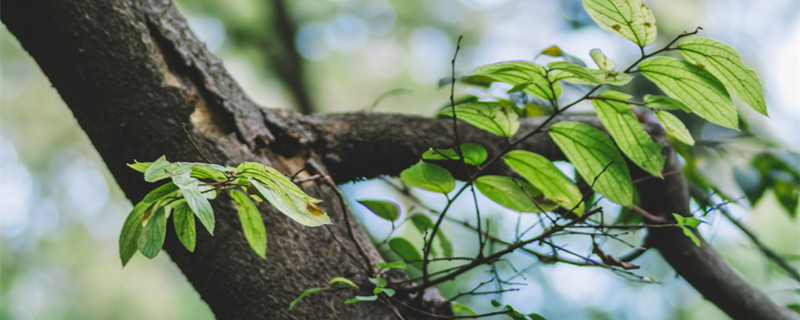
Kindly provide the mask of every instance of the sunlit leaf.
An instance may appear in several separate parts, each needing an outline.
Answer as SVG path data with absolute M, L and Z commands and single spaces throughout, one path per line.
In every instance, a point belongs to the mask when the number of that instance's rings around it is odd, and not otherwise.
M 179 174 L 185 171 L 190 170 L 192 165 L 187 163 L 171 163 L 166 160 L 165 156 L 162 156 L 159 158 L 148 167 L 144 174 L 145 181 L 150 182 L 154 182 L 163 179 L 168 178 L 174 175 Z
M 690 37 L 682 39 L 678 45 L 682 55 L 689 61 L 702 68 L 707 70 L 723 83 L 727 89 L 738 96 L 756 110 L 767 116 L 767 109 L 760 80 L 756 72 L 751 68 L 744 64 L 739 53 L 728 45 L 718 41 L 702 37 Z
M 312 289 L 308 289 L 303 292 L 295 299 L 290 303 L 289 308 L 290 310 L 298 303 L 304 298 L 309 295 L 323 290 L 323 288 L 310 288 Z
M 577 186 L 564 175 L 551 161 L 540 155 L 532 152 L 521 150 L 515 150 L 510 152 L 505 156 L 504 160 L 506 164 L 540 190 L 549 198 L 568 210 L 575 208 L 574 213 L 580 215 L 584 213 L 581 193 Z
M 595 85 L 604 84 L 608 84 L 616 86 L 621 86 L 630 82 L 633 78 L 633 76 L 620 72 L 612 70 L 592 69 L 586 68 L 570 62 L 564 61 L 555 61 L 548 64 L 548 68 L 555 70 L 552 74 L 553 80 L 560 80 L 574 83 Z
M 691 134 L 682 121 L 672 114 L 666 111 L 657 111 L 655 114 L 665 129 L 667 134 L 668 135 L 688 145 L 694 145 L 695 142 Z
M 455 180 L 449 171 L 439 166 L 421 161 L 418 162 L 418 163 L 402 171 L 400 176 L 403 181 L 413 186 L 430 191 L 446 194 L 453 190 L 455 187 Z
M 708 121 L 730 128 L 738 130 L 738 114 L 729 95 L 724 86 L 719 80 L 706 70 L 688 62 L 670 57 L 655 57 L 644 61 L 639 64 L 639 71 L 669 96 L 682 102 L 690 109 Z
M 491 200 L 505 207 L 515 211 L 524 212 L 533 212 L 538 213 L 543 211 L 549 211 L 555 209 L 552 202 L 546 203 L 541 191 L 537 189 L 527 181 L 506 176 L 489 175 L 485 175 L 476 179 L 474 184 L 482 194 Z
M 195 163 L 192 167 L 192 176 L 198 178 L 203 179 L 207 179 L 219 181 L 224 181 L 227 177 L 225 173 L 229 169 L 222 166 L 211 164 Z
M 270 204 L 281 212 L 297 222 L 307 226 L 315 227 L 331 223 L 330 219 L 327 214 L 310 201 L 293 193 L 288 192 L 272 181 L 264 180 L 257 180 L 251 177 L 249 180 L 251 184 L 258 192 L 263 199 L 267 200 Z
M 540 53 L 551 57 L 561 57 L 563 54 L 562 50 L 557 46 L 553 45 L 541 51 Z
M 678 225 L 686 236 L 691 239 L 696 246 L 700 247 L 701 243 L 691 228 L 695 228 L 699 225 L 700 221 L 695 218 L 691 217 L 684 217 L 678 214 L 673 213 L 673 217 L 675 218 Z
M 630 160 L 653 176 L 662 177 L 661 173 L 665 160 L 661 152 L 663 144 L 655 143 L 639 122 L 629 107 L 629 103 L 621 102 L 631 98 L 628 95 L 613 91 L 607 91 L 597 95 L 608 100 L 592 99 L 591 102 L 604 126 L 622 151 Z
M 546 100 L 556 100 L 561 94 L 561 85 L 557 82 L 552 82 L 552 88 L 545 68 L 529 61 L 507 61 L 481 66 L 476 69 L 477 74 L 489 77 L 496 81 L 510 84 L 515 87 L 524 88 L 524 91 Z
M 465 143 L 460 145 L 460 150 L 464 158 L 464 163 L 472 165 L 479 165 L 488 158 L 488 154 L 485 148 L 480 145 L 472 143 Z M 422 158 L 426 160 L 458 160 L 459 158 L 455 148 L 449 148 L 445 149 L 430 149 L 423 153 Z
M 335 285 L 343 285 L 352 287 L 357 289 L 360 287 L 359 286 L 355 284 L 355 283 L 348 279 L 343 277 L 335 277 L 330 280 L 329 285 L 333 287 Z
M 267 243 L 267 236 L 264 224 L 260 213 L 258 209 L 246 193 L 236 190 L 231 190 L 230 195 L 233 200 L 238 213 L 244 235 L 251 248 L 262 258 L 266 257 Z
M 471 124 L 476 127 L 501 136 L 509 137 L 516 133 L 519 127 L 518 116 L 516 112 L 510 106 L 506 106 L 496 102 L 474 102 L 459 105 L 455 107 L 455 113 L 457 118 Z M 446 109 L 441 111 L 439 115 L 452 117 L 452 109 Z
M 591 18 L 603 29 L 621 36 L 636 43 L 638 46 L 643 47 L 651 43 L 655 40 L 657 33 L 656 23 L 652 11 L 639 0 L 583 0 L 583 6 Z
M 178 204 L 174 205 L 172 214 L 174 227 L 179 240 L 189 252 L 194 252 L 196 244 L 196 235 L 195 216 L 185 201 L 180 201 Z
M 464 313 L 470 315 L 477 315 L 477 313 L 470 308 L 462 304 L 455 301 L 451 301 L 451 307 L 454 314 L 459 313 Z
M 138 241 L 138 247 L 140 252 L 149 259 L 152 259 L 158 255 L 163 245 L 166 234 L 166 219 L 167 219 L 165 207 L 159 207 L 155 209 L 154 214 L 142 228 Z
M 633 195 L 633 188 L 631 178 L 624 160 L 610 138 L 601 131 L 582 123 L 565 121 L 554 124 L 550 127 L 549 134 L 584 179 L 591 184 L 594 180 L 594 190 L 614 202 L 626 207 L 632 205 Z
M 126 265 L 138 249 L 138 240 L 142 230 L 142 221 L 146 210 L 152 210 L 152 204 L 149 203 L 139 202 L 131 211 L 125 221 L 122 228 L 119 239 L 119 251 L 120 257 L 123 267 Z
M 644 98 L 644 102 L 648 107 L 657 109 L 670 110 L 682 110 L 688 113 L 693 111 L 682 102 L 667 96 L 645 94 Z
M 380 200 L 368 200 L 358 200 L 357 201 L 379 217 L 389 221 L 396 221 L 400 214 L 400 208 L 396 203 L 388 201 Z
M 395 237 L 389 240 L 389 245 L 392 250 L 397 253 L 400 257 L 406 261 L 410 261 L 410 264 L 418 268 L 418 269 L 422 269 L 422 257 L 419 250 L 415 248 L 413 244 L 404 238 Z
M 606 56 L 600 49 L 590 49 L 590 55 L 593 60 L 599 69 L 606 70 L 613 70 L 615 67 L 615 62 L 611 59 Z

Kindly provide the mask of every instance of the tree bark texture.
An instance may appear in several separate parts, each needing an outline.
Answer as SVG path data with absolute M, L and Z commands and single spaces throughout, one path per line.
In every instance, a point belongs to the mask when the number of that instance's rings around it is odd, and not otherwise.
M 153 187 L 125 165 L 135 160 L 150 161 L 164 154 L 170 161 L 209 161 L 234 165 L 243 161 L 263 162 L 289 175 L 300 172 L 300 177 L 320 173 L 329 175 L 338 183 L 383 175 L 395 175 L 418 160 L 420 154 L 430 146 L 444 147 L 453 145 L 452 121 L 401 115 L 365 113 L 305 116 L 286 110 L 263 109 L 254 105 L 186 25 L 186 21 L 169 1 L 73 0 L 3 0 L 0 7 L 2 21 L 41 67 L 86 132 L 127 197 L 138 202 Z M 398 311 L 411 318 L 416 318 L 409 310 L 390 308 L 380 303 L 342 304 L 353 292 L 327 292 L 309 296 L 289 312 L 287 305 L 305 289 L 324 286 L 334 276 L 344 276 L 366 284 L 366 271 L 382 260 L 359 225 L 355 223 L 333 188 L 318 180 L 301 185 L 309 194 L 320 198 L 335 224 L 327 228 L 305 228 L 265 205 L 261 208 L 268 235 L 267 259 L 259 259 L 251 250 L 241 233 L 235 209 L 223 199 L 213 201 L 217 222 L 214 238 L 200 231 L 195 253 L 184 250 L 169 227 L 165 249 L 219 319 L 393 319 Z M 698 248 L 678 230 L 659 228 L 650 230 L 649 241 L 673 268 L 702 294 L 735 319 L 798 319 L 796 315 L 770 301 L 764 294 L 740 278 L 705 242 Z M 688 197 L 683 175 L 675 174 L 663 180 L 651 179 L 637 185 L 644 209 L 670 220 L 672 213 L 689 214 Z M 463 123 L 459 125 L 460 140 L 485 145 L 492 156 L 507 142 L 502 139 Z M 542 133 L 517 146 L 556 159 L 564 158 L 553 142 Z M 672 151 L 665 147 L 668 161 L 664 171 L 681 170 Z M 525 119 L 520 132 L 533 128 L 541 119 Z M 428 311 L 441 311 L 433 297 L 428 305 L 418 306 Z M 347 220 L 363 251 L 348 238 Z M 571 118 L 599 127 L 599 122 L 591 118 Z M 663 132 L 653 127 L 653 136 L 663 140 Z M 499 173 L 505 169 L 498 167 L 489 169 Z

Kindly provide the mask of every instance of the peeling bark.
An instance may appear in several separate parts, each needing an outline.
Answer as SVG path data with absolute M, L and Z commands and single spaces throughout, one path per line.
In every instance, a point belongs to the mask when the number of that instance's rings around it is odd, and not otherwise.
M 290 111 L 261 109 L 254 105 L 190 30 L 173 5 L 167 1 L 57 0 L 5 0 L 0 3 L 1 20 L 39 64 L 92 141 L 127 197 L 137 202 L 153 186 L 142 181 L 140 175 L 124 165 L 134 160 L 147 161 L 164 154 L 172 161 L 209 161 L 232 164 L 250 160 L 268 164 L 289 175 L 304 169 L 312 174 L 324 169 L 337 182 L 394 174 L 414 163 L 428 146 L 449 146 L 452 142 L 452 122 L 400 115 L 361 113 L 305 117 Z M 305 228 L 266 206 L 261 207 L 269 239 L 267 259 L 260 259 L 251 251 L 240 231 L 235 211 L 224 198 L 213 203 L 218 220 L 214 238 L 200 231 L 196 251 L 190 254 L 178 242 L 171 227 L 164 248 L 220 319 L 393 319 L 396 312 L 379 303 L 340 304 L 353 292 L 333 292 L 311 295 L 290 312 L 287 304 L 307 288 L 325 286 L 331 277 L 344 276 L 366 284 L 364 262 L 345 225 L 347 210 L 332 188 L 318 180 L 302 184 L 311 195 L 320 198 L 335 224 L 328 228 Z M 742 280 L 705 242 L 699 248 L 676 230 L 650 229 L 650 241 L 676 270 L 704 296 L 736 319 L 797 319 L 794 314 L 770 301 L 764 294 Z M 672 212 L 688 215 L 688 196 L 682 175 L 672 175 L 663 180 L 652 179 L 638 185 L 644 209 L 670 219 Z M 464 124 L 459 129 L 461 141 L 481 143 L 492 153 L 498 152 L 505 141 Z M 546 135 L 537 135 L 518 146 L 558 160 L 563 157 Z M 381 259 L 362 229 L 350 219 L 353 234 L 373 265 Z M 666 171 L 681 169 L 670 149 L 665 149 L 669 156 Z M 435 295 L 419 308 L 441 312 Z M 541 121 L 530 118 L 523 123 L 521 132 Z M 570 118 L 598 126 L 598 120 L 587 118 Z M 401 309 L 408 318 L 424 318 Z M 652 134 L 663 137 L 656 128 Z

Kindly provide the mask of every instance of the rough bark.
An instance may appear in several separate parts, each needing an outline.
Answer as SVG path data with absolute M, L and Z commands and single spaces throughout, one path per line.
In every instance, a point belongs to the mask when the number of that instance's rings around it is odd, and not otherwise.
M 387 114 L 352 114 L 305 117 L 289 111 L 260 109 L 251 103 L 221 65 L 192 34 L 175 8 L 167 1 L 139 1 L 3 0 L 0 9 L 2 21 L 40 65 L 86 132 L 126 195 L 137 202 L 151 187 L 124 164 L 136 159 L 146 161 L 164 154 L 172 161 L 203 161 L 204 156 L 217 163 L 263 162 L 289 174 L 306 169 L 302 174 L 316 173 L 309 163 L 317 163 L 338 182 L 384 174 L 393 175 L 417 161 L 418 155 L 430 145 L 446 146 L 452 143 L 451 121 Z M 302 227 L 269 208 L 261 208 L 269 237 L 268 259 L 262 260 L 252 253 L 241 234 L 235 211 L 224 201 L 214 201 L 217 225 L 214 238 L 199 232 L 196 253 L 186 252 L 170 231 L 164 248 L 220 319 L 331 319 L 393 319 L 393 311 L 378 303 L 340 304 L 351 293 L 337 292 L 312 295 L 290 312 L 285 307 L 304 289 L 322 286 L 333 276 L 346 276 L 364 283 L 364 263 L 355 244 L 348 240 L 344 220 L 346 212 L 333 189 L 318 181 L 302 185 L 310 193 L 324 200 L 323 204 L 336 223 L 328 229 Z M 735 318 L 797 318 L 793 314 L 770 301 L 765 295 L 742 280 L 707 244 L 697 247 L 679 232 L 651 229 L 650 240 L 677 272 L 720 308 Z M 663 180 L 652 180 L 638 185 L 645 209 L 667 218 L 673 212 L 688 214 L 688 198 L 684 179 L 678 174 Z M 462 141 L 479 142 L 496 153 L 503 140 L 462 124 Z M 519 146 L 557 159 L 562 156 L 546 135 L 538 135 Z M 357 223 L 352 224 L 353 231 L 373 263 L 381 259 Z M 671 150 L 666 171 L 680 169 Z M 532 119 L 523 124 L 523 131 L 541 120 Z M 577 119 L 596 124 L 592 119 Z

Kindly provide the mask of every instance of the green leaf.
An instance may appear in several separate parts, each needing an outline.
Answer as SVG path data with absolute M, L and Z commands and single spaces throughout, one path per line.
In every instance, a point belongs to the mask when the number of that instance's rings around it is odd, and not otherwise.
M 738 130 L 738 115 L 731 99 L 723 84 L 715 77 L 704 69 L 685 61 L 670 57 L 654 57 L 641 62 L 638 68 L 640 73 L 654 83 L 669 96 L 682 102 L 690 109 L 708 121 L 730 128 Z
M 290 310 L 299 302 L 304 298 L 310 294 L 321 291 L 324 289 L 322 288 L 310 288 L 312 289 L 308 289 L 301 293 L 301 295 L 299 296 L 290 303 L 289 308 Z
M 441 229 L 437 232 L 436 236 L 439 241 L 440 248 L 442 249 L 443 256 L 447 258 L 449 258 L 453 256 L 453 246 L 451 242 L 449 240 L 444 234 L 444 233 Z
M 648 107 L 657 109 L 670 110 L 682 110 L 688 113 L 693 112 L 684 103 L 680 101 L 667 96 L 645 94 L 644 98 L 644 102 Z
M 379 262 L 377 266 L 381 269 L 398 269 L 402 270 L 406 269 L 407 265 L 404 261 L 395 261 L 393 262 L 389 263 L 383 262 Z
M 641 47 L 648 45 L 655 40 L 657 33 L 656 23 L 652 11 L 639 0 L 583 0 L 583 6 L 592 19 L 603 29 L 611 32 L 630 40 Z
M 166 234 L 166 223 L 167 215 L 164 207 L 157 207 L 153 215 L 143 227 L 138 240 L 138 247 L 140 252 L 149 259 L 152 259 L 158 255 L 163 245 Z
M 388 288 L 375 288 L 377 289 L 375 290 L 380 289 L 378 293 L 382 292 L 388 296 L 389 297 L 390 297 L 394 296 L 396 292 L 394 289 Z M 377 294 L 376 292 L 375 294 Z
M 165 156 L 162 156 L 159 158 L 148 167 L 144 174 L 145 181 L 149 182 L 153 182 L 167 178 L 177 174 L 183 173 L 185 171 L 191 170 L 192 164 L 188 163 L 171 163 L 166 160 Z
M 173 182 L 169 182 L 149 192 L 142 200 L 142 202 L 149 203 L 154 203 L 168 196 L 172 196 L 172 195 L 176 194 L 179 189 Z
M 404 238 L 395 237 L 389 240 L 389 245 L 392 250 L 397 253 L 400 257 L 406 261 L 414 261 L 410 264 L 422 270 L 422 257 L 418 249 L 414 247 L 414 245 Z
M 421 161 L 418 162 L 418 163 L 402 171 L 400 176 L 403 181 L 413 186 L 430 191 L 446 194 L 453 190 L 455 187 L 455 180 L 449 171 L 439 166 Z
M 531 212 L 538 213 L 555 209 L 553 203 L 546 203 L 544 198 L 542 192 L 526 181 L 505 176 L 489 175 L 485 175 L 476 179 L 474 184 L 482 194 L 491 200 L 509 209 L 520 212 Z
M 358 295 L 353 298 L 346 301 L 343 303 L 348 304 L 358 302 L 370 301 L 374 301 L 378 299 L 378 297 L 377 295 L 365 296 L 358 296 Z
M 149 203 L 139 202 L 131 211 L 125 221 L 122 228 L 119 239 L 119 251 L 120 257 L 123 267 L 126 265 L 138 249 L 138 240 L 142 230 L 142 221 L 145 215 L 145 212 L 153 209 L 153 205 Z
M 691 134 L 682 121 L 672 114 L 666 111 L 656 111 L 655 114 L 665 129 L 667 134 L 668 135 L 688 145 L 694 145 L 695 142 Z
M 211 164 L 195 163 L 192 167 L 192 176 L 197 178 L 204 179 L 208 179 L 218 181 L 223 181 L 227 179 L 225 172 L 232 170 L 231 168 L 227 168 L 222 166 Z
M 281 212 L 297 222 L 307 226 L 313 227 L 331 223 L 330 219 L 325 212 L 314 204 L 321 201 L 308 195 L 301 189 L 282 174 L 276 170 L 259 163 L 247 162 L 239 165 L 236 169 L 237 174 L 246 179 L 251 183 L 249 188 L 255 188 L 253 192 L 257 191 L 260 196 Z
M 756 72 L 751 68 L 744 64 L 739 53 L 728 45 L 718 41 L 702 37 L 691 37 L 682 39 L 678 46 L 681 53 L 687 60 L 708 71 L 723 83 L 727 89 L 735 94 L 761 114 L 767 115 L 767 109 L 760 80 Z
M 231 190 L 230 195 L 233 200 L 238 213 L 244 235 L 251 248 L 261 257 L 265 259 L 267 247 L 267 236 L 264 224 L 260 212 L 247 194 L 237 190 Z
M 451 301 L 451 307 L 454 314 L 457 313 L 465 313 L 469 315 L 477 315 L 477 313 L 470 308 L 462 304 L 455 301 Z
M 535 153 L 522 150 L 515 150 L 508 153 L 504 159 L 505 163 L 548 197 L 567 210 L 571 210 L 575 208 L 574 213 L 580 215 L 584 213 L 581 193 L 577 186 L 564 175 L 554 164 L 544 157 Z
M 615 62 L 611 59 L 606 56 L 600 49 L 590 49 L 590 55 L 593 60 L 600 69 L 605 70 L 614 70 L 615 66 Z
M 433 221 L 427 215 L 418 213 L 417 214 L 413 214 L 410 218 L 413 224 L 418 231 L 423 234 L 425 233 L 425 230 L 433 230 L 434 225 Z
M 460 150 L 464 158 L 464 163 L 472 165 L 479 165 L 487 159 L 488 154 L 485 148 L 480 145 L 472 143 L 465 143 L 460 145 Z M 441 149 L 434 150 L 432 148 L 423 153 L 422 158 L 426 160 L 460 160 L 455 148 Z
M 194 214 L 191 210 L 186 202 L 182 200 L 177 204 L 173 206 L 173 221 L 175 230 L 179 240 L 189 252 L 194 252 L 196 244 L 196 230 Z
M 597 95 L 600 97 L 614 100 L 591 99 L 591 102 L 603 124 L 624 154 L 634 163 L 652 175 L 657 177 L 662 178 L 661 172 L 665 163 L 665 159 L 661 152 L 663 144 L 655 143 L 639 122 L 627 103 L 619 101 L 626 101 L 630 96 L 614 91 L 607 91 Z
M 490 77 L 496 81 L 510 84 L 515 87 L 519 87 L 524 88 L 524 91 L 546 100 L 556 100 L 561 94 L 561 85 L 557 82 L 553 82 L 550 88 L 551 82 L 548 78 L 547 70 L 543 67 L 529 61 L 507 61 L 481 66 L 476 69 L 476 74 Z
M 396 221 L 400 214 L 400 208 L 396 203 L 388 201 L 380 200 L 356 200 L 376 215 L 386 220 L 391 221 Z
M 678 214 L 674 213 L 673 212 L 673 216 L 676 220 L 678 225 L 686 236 L 691 239 L 696 246 L 700 247 L 701 243 L 691 228 L 695 228 L 699 225 L 700 221 L 695 218 L 691 217 L 684 217 Z
M 215 224 L 215 220 L 213 210 L 208 200 L 201 191 L 200 186 L 200 181 L 190 176 L 191 171 L 185 171 L 172 176 L 173 183 L 178 186 L 188 205 L 197 216 L 209 233 L 213 235 Z
M 127 164 L 129 167 L 141 173 L 145 173 L 148 168 L 152 165 L 152 162 L 139 162 L 134 160 L 134 164 Z
M 459 105 L 455 107 L 455 113 L 458 119 L 462 120 L 476 127 L 501 136 L 509 137 L 516 133 L 519 127 L 518 115 L 511 106 L 502 105 L 496 102 L 473 102 Z M 451 117 L 453 116 L 452 109 L 444 109 L 438 115 Z
M 549 133 L 551 137 L 585 180 L 591 184 L 596 179 L 593 190 L 618 204 L 627 207 L 632 204 L 633 196 L 633 188 L 631 178 L 624 160 L 611 140 L 602 131 L 581 123 L 565 121 L 551 125 Z
M 541 51 L 540 54 L 543 54 L 552 57 L 561 57 L 563 54 L 562 50 L 557 46 L 553 45 Z
M 378 287 L 386 287 L 386 286 L 388 283 L 386 279 L 380 278 L 368 278 L 368 281 Z
M 608 84 L 616 86 L 622 86 L 630 82 L 633 78 L 633 76 L 620 72 L 612 70 L 591 69 L 583 67 L 574 63 L 565 61 L 555 61 L 548 64 L 548 68 L 554 70 L 553 75 L 553 80 L 561 80 L 574 83 L 595 85 L 604 84 Z
M 357 289 L 360 287 L 354 283 L 350 280 L 346 278 L 342 277 L 335 277 L 330 280 L 329 284 L 330 286 L 339 285 L 344 285 L 352 287 Z

